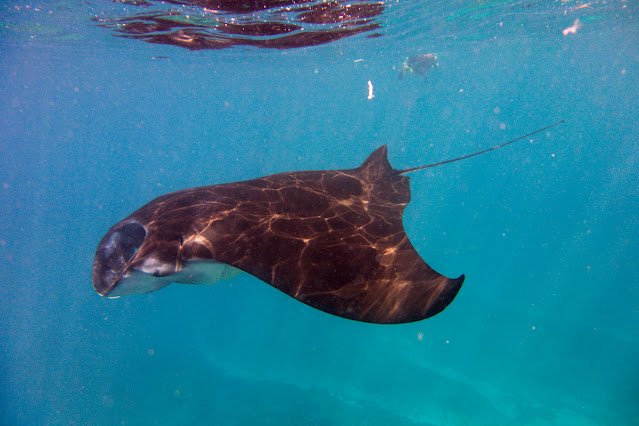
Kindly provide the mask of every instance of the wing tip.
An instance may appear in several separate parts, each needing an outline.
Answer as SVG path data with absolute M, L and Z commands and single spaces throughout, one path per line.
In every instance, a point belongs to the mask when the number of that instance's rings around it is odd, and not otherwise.
M 449 279 L 449 285 L 447 291 L 442 296 L 443 300 L 443 306 L 440 311 L 444 309 L 451 303 L 458 293 L 462 286 L 465 280 L 465 275 L 461 274 L 458 278 L 453 279 Z
M 401 324 L 421 321 L 439 314 L 449 306 L 455 298 L 460 290 L 465 279 L 465 275 L 463 274 L 456 278 L 447 278 L 441 283 L 444 287 L 438 295 L 429 303 L 425 309 L 423 306 L 417 309 L 418 304 L 411 304 L 411 307 L 395 316 L 387 316 L 371 318 L 352 318 L 360 321 L 381 324 Z
M 422 320 L 439 314 L 449 306 L 455 298 L 460 290 L 465 280 L 465 275 L 461 274 L 458 278 L 448 278 L 446 285 L 446 287 L 437 298 L 435 302 L 428 310 L 425 316 L 417 320 Z

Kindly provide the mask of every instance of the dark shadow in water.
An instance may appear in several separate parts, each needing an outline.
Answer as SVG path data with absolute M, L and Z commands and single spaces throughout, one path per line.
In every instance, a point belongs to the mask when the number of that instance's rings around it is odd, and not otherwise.
M 121 381 L 113 393 L 103 395 L 87 406 L 94 406 L 90 413 L 85 413 L 73 418 L 100 424 L 211 424 L 236 425 L 329 425 L 352 424 L 412 426 L 435 426 L 429 423 L 416 422 L 407 417 L 378 406 L 360 401 L 345 401 L 336 396 L 314 387 L 311 382 L 307 388 L 269 380 L 253 380 L 225 374 L 221 371 L 204 369 L 197 374 L 187 370 L 172 374 L 139 377 L 142 381 L 127 379 Z M 65 418 L 55 418 L 64 424 Z
M 93 17 L 100 27 L 112 29 L 116 36 L 141 40 L 151 43 L 173 45 L 193 50 L 229 48 L 235 46 L 252 46 L 264 48 L 289 49 L 324 44 L 358 34 L 378 30 L 381 25 L 376 20 L 384 9 L 384 2 L 363 0 L 321 2 L 309 0 L 259 0 L 167 1 L 163 2 L 130 0 L 121 2 L 142 7 L 153 6 L 160 3 L 175 5 L 171 8 L 114 18 Z M 380 33 L 373 33 L 368 37 L 378 37 Z

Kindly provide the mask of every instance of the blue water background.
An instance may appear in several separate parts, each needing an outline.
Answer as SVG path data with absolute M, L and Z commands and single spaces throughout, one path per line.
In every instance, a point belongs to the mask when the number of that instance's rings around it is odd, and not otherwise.
M 632 425 L 639 417 L 639 65 L 637 2 L 612 1 L 592 12 L 569 10 L 573 3 L 524 8 L 522 2 L 494 2 L 488 14 L 474 2 L 399 3 L 386 8 L 384 37 L 347 39 L 325 46 L 286 51 L 243 49 L 198 52 L 116 38 L 89 21 L 90 16 L 124 6 L 107 2 L 42 4 L 38 12 L 21 2 L 1 6 L 0 77 L 0 424 L 221 424 Z M 90 273 L 96 244 L 110 226 L 159 194 L 188 187 L 241 180 L 289 170 L 356 167 L 377 147 L 387 143 L 392 166 L 404 168 L 445 159 L 500 143 L 561 119 L 567 122 L 528 141 L 477 158 L 411 174 L 412 200 L 404 215 L 405 230 L 424 259 L 443 274 L 468 276 L 456 300 L 441 314 L 423 322 L 393 326 L 364 324 L 334 317 L 305 306 L 247 274 L 214 286 L 172 286 L 152 294 L 107 300 L 93 292 Z M 397 69 L 407 55 L 436 51 L 441 65 L 423 78 L 413 75 L 399 81 Z M 560 35 L 583 12 L 583 27 L 576 35 Z M 367 100 L 367 80 L 374 84 L 375 99 Z

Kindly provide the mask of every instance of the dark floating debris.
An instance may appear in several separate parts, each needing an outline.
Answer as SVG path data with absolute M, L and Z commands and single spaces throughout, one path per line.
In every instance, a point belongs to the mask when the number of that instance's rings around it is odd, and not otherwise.
M 382 1 L 353 0 L 349 1 L 337 0 L 327 2 L 308 0 L 231 0 L 159 1 L 119 0 L 128 4 L 144 6 L 148 12 L 116 18 L 93 18 L 99 26 L 113 30 L 116 36 L 141 40 L 151 43 L 173 45 L 193 50 L 229 48 L 235 46 L 252 46 L 264 48 L 289 49 L 329 43 L 343 38 L 379 29 L 381 25 L 375 20 L 385 8 Z M 172 8 L 149 12 L 147 8 L 150 4 L 159 6 L 169 4 Z M 380 36 L 376 32 L 368 37 Z
M 419 54 L 406 58 L 401 67 L 399 76 L 400 80 L 404 78 L 406 74 L 417 74 L 423 76 L 432 69 L 438 66 L 438 59 L 436 54 L 432 53 L 427 53 L 425 54 Z

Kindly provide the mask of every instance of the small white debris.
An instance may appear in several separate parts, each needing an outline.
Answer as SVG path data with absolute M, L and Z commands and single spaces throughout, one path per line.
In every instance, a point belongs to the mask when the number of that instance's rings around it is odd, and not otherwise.
M 576 34 L 578 30 L 580 30 L 582 26 L 582 25 L 579 19 L 576 19 L 573 23 L 573 25 L 566 28 L 562 30 L 563 37 L 564 36 L 566 36 L 570 34 Z
M 418 331 L 417 336 L 418 341 L 422 341 L 423 339 L 423 332 L 419 332 Z
M 373 85 L 370 79 L 368 82 L 368 100 L 372 100 L 375 96 L 374 95 L 373 89 Z
M 536 330 L 536 326 L 534 324 L 531 328 L 532 331 L 535 331 Z

